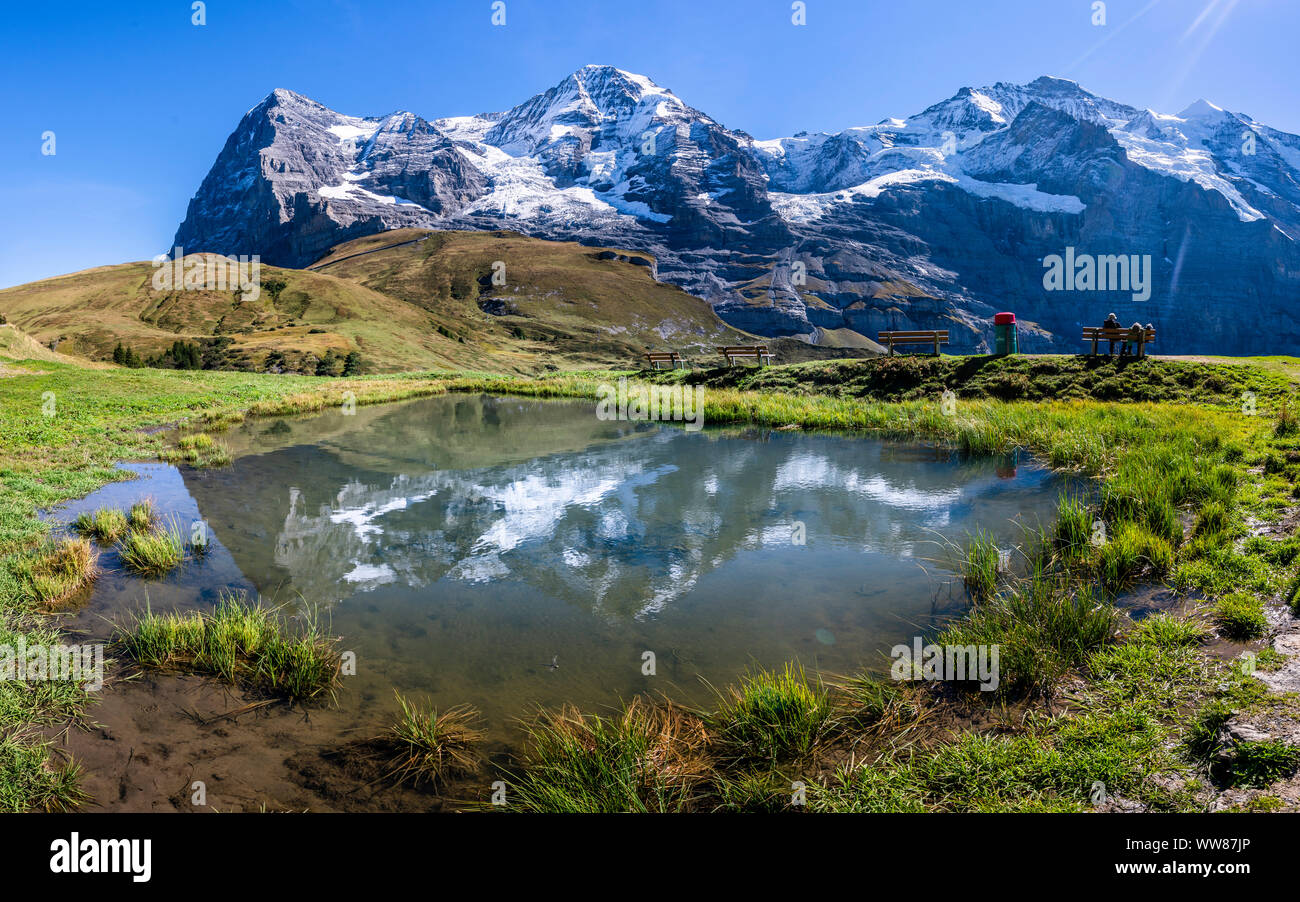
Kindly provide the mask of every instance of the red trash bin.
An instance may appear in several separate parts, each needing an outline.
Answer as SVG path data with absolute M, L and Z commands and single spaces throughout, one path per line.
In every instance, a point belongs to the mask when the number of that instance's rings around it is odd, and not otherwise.
M 1018 343 L 1015 314 L 1011 312 L 995 313 L 993 320 L 995 328 L 995 355 L 1005 355 L 1018 353 Z

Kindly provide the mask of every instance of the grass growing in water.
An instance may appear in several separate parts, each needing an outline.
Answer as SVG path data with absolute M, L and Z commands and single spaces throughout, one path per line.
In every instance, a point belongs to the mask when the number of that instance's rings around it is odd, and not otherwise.
M 182 436 L 177 440 L 177 450 L 161 452 L 159 456 L 168 461 L 183 461 L 197 468 L 217 466 L 223 466 L 231 462 L 232 456 L 227 446 L 206 433 L 197 433 Z
M 1054 533 L 1054 548 L 1068 567 L 1078 565 L 1090 559 L 1094 552 L 1093 535 L 1093 518 L 1082 499 L 1064 493 L 1058 502 L 1057 517 Z
M 676 812 L 689 810 L 701 785 L 712 771 L 707 752 L 709 733 L 702 719 L 671 704 L 654 704 L 637 697 L 618 715 L 584 715 L 569 707 L 555 713 L 545 713 L 531 726 L 524 771 L 513 782 L 514 806 L 524 811 L 581 813 Z
M 961 565 L 963 584 L 973 599 L 980 600 L 991 597 L 997 588 L 1001 557 L 1000 550 L 993 536 L 984 530 L 977 530 L 968 540 Z
M 923 718 L 927 713 L 918 690 L 910 684 L 892 680 L 885 680 L 869 675 L 859 675 L 836 687 L 837 703 L 846 722 L 859 729 L 898 730 Z
M 1143 524 L 1132 521 L 1122 521 L 1099 550 L 1097 568 L 1099 577 L 1106 588 L 1112 591 L 1118 591 L 1131 585 L 1142 573 L 1147 572 L 1154 576 L 1161 576 L 1170 572 L 1174 566 L 1175 552 L 1168 541 L 1159 537 Z
M 968 617 L 945 630 L 937 640 L 940 645 L 999 647 L 999 691 L 1050 692 L 1064 675 L 1085 660 L 1089 654 L 1114 636 L 1120 617 L 1113 605 L 1095 600 L 1089 587 L 1072 585 L 1068 580 L 1036 571 L 1028 580 L 974 608 Z
M 198 433 L 182 436 L 178 440 L 177 445 L 181 450 L 186 451 L 194 450 L 199 451 L 206 450 L 214 446 L 214 441 L 212 437 L 206 433 Z
M 132 505 L 127 518 L 131 529 L 140 532 L 145 532 L 153 528 L 157 520 L 156 509 L 152 499 L 146 498 Z
M 333 697 L 339 680 L 340 655 L 333 640 L 321 635 L 314 618 L 307 618 L 296 629 L 281 621 L 274 610 L 259 603 L 250 605 L 241 594 L 224 594 L 213 610 L 183 613 L 157 614 L 147 609 L 117 631 L 115 639 L 126 656 L 146 667 L 215 676 L 223 681 L 270 696 L 284 698 L 296 703 Z
M 485 734 L 479 727 L 480 716 L 477 710 L 468 706 L 455 706 L 440 713 L 435 709 L 423 709 L 400 694 L 395 693 L 401 709 L 401 716 L 391 729 L 388 738 L 400 750 L 392 763 L 394 775 L 401 779 L 411 779 L 417 784 L 427 781 L 435 785 L 442 783 L 450 776 L 475 772 L 480 762 L 479 746 Z
M 73 529 L 81 535 L 106 544 L 116 542 L 128 529 L 127 516 L 119 508 L 100 508 L 93 512 L 86 512 L 79 515 L 73 525 Z
M 810 683 L 801 666 L 789 664 L 779 671 L 756 670 L 743 680 L 719 694 L 718 710 L 709 720 L 731 757 L 759 761 L 774 761 L 806 757 L 831 725 L 832 707 L 826 689 L 819 683 Z
M 118 546 L 119 554 L 124 566 L 140 575 L 148 577 L 160 577 L 181 563 L 184 558 L 184 545 L 179 526 L 174 522 L 149 531 L 130 530 Z

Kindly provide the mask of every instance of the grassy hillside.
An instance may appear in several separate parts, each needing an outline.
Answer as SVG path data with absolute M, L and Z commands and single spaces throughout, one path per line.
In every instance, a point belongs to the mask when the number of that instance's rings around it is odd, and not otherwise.
M 314 373 L 318 357 L 360 352 L 368 372 L 393 372 L 435 368 L 488 368 L 505 373 L 594 366 L 634 366 L 645 350 L 675 350 L 711 356 L 714 344 L 752 343 L 757 339 L 726 326 L 705 302 L 653 279 L 648 258 L 624 252 L 521 237 L 511 233 L 443 233 L 402 229 L 341 244 L 308 271 L 261 267 L 262 295 L 245 301 L 238 290 L 154 290 L 155 267 L 147 261 L 102 267 L 0 291 L 0 312 L 44 347 L 93 360 L 108 360 L 119 341 L 145 357 L 163 352 L 177 340 L 221 347 L 221 368 Z M 215 255 L 190 255 L 212 268 L 221 259 Z M 505 284 L 493 284 L 494 265 L 504 273 Z
M 59 351 L 96 360 L 109 360 L 118 341 L 146 356 L 165 350 L 177 340 L 229 339 L 227 354 L 233 368 L 262 370 L 268 353 L 284 352 L 290 369 L 297 369 L 308 355 L 321 356 L 331 349 L 340 355 L 356 349 L 379 371 L 457 365 L 470 357 L 456 343 L 430 329 L 421 312 L 381 294 L 329 275 L 262 266 L 261 279 L 265 286 L 256 300 L 242 300 L 239 291 L 177 290 L 157 291 L 151 286 L 155 270 L 151 263 L 141 262 L 93 269 L 0 291 L 0 312 L 43 345 L 55 344 Z M 214 255 L 191 255 L 186 260 L 202 259 L 211 266 L 218 258 Z
M 510 232 L 439 232 L 396 230 L 342 244 L 311 268 L 404 301 L 426 312 L 435 328 L 477 346 L 497 360 L 521 369 L 540 360 L 561 369 L 577 366 L 634 366 L 646 350 L 677 350 L 691 355 L 714 356 L 714 345 L 752 343 L 758 339 L 724 325 L 707 304 L 675 287 L 654 281 L 648 255 L 528 238 Z
M 73 364 L 80 364 L 90 366 L 104 366 L 59 353 L 38 342 L 12 324 L 0 324 L 0 359 Z

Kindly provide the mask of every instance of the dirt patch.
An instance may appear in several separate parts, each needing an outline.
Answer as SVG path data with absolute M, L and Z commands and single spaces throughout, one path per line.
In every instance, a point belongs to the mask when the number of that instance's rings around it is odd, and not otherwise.
M 63 732 L 56 740 L 83 768 L 82 787 L 93 798 L 84 810 L 142 812 L 288 812 L 439 811 L 466 807 L 491 796 L 487 775 L 444 787 L 439 791 L 397 783 L 389 777 L 384 748 L 371 741 L 383 728 L 335 709 L 290 707 L 282 703 L 269 704 L 199 677 L 144 674 L 134 678 L 110 680 L 82 723 Z M 196 795 L 201 781 L 206 798 Z

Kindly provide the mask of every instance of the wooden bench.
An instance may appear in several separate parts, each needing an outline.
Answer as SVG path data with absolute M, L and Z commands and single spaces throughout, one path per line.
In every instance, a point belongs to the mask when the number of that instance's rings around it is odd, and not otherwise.
M 946 344 L 949 340 L 949 330 L 921 330 L 919 331 L 896 331 L 878 332 L 878 341 L 888 347 L 890 356 L 894 355 L 894 345 L 921 344 L 932 344 L 934 356 L 940 355 L 940 344 Z
M 726 358 L 729 366 L 733 366 L 736 360 L 747 359 L 755 359 L 761 367 L 765 362 L 771 364 L 772 357 L 766 345 L 757 345 L 755 346 L 724 346 L 716 348 L 717 352 Z
M 1082 340 L 1086 342 L 1091 342 L 1091 355 L 1098 355 L 1098 346 L 1100 341 L 1120 343 L 1121 347 L 1128 338 L 1129 329 L 1125 327 L 1112 328 L 1102 327 L 1083 327 L 1082 331 L 1083 335 Z M 1152 328 L 1143 330 L 1143 336 L 1138 339 L 1137 357 L 1145 357 L 1145 345 L 1156 341 L 1156 330 Z
M 650 368 L 657 370 L 661 369 L 660 364 L 668 364 L 669 369 L 686 368 L 686 363 L 685 358 L 677 352 L 647 352 L 644 356 L 647 361 Z

